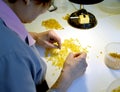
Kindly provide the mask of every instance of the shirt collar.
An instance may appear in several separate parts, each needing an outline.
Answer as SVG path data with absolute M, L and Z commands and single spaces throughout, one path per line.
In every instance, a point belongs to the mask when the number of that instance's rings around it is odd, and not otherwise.
M 0 0 L 0 18 L 4 21 L 7 26 L 7 27 L 11 29 L 19 35 L 21 39 L 25 42 L 25 38 L 28 37 L 29 45 L 30 46 L 34 44 L 35 42 L 35 41 L 32 37 L 27 31 L 24 26 L 16 15 L 9 6 L 6 5 L 8 4 L 4 4 L 6 3 L 2 0 Z

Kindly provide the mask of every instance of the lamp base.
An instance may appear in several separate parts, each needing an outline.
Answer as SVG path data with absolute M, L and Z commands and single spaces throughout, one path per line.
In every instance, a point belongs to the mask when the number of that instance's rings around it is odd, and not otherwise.
M 89 29 L 95 27 L 97 23 L 97 21 L 94 15 L 88 12 L 84 9 L 81 9 L 71 14 L 68 20 L 68 23 L 73 27 L 81 29 Z M 81 17 L 79 16 L 83 16 L 83 22 L 82 21 Z M 84 20 L 86 18 L 87 18 L 89 19 Z M 89 22 L 86 22 L 86 20 L 88 21 L 89 20 Z M 81 23 L 80 21 L 81 19 Z M 86 17 L 86 16 L 87 16 L 88 17 Z

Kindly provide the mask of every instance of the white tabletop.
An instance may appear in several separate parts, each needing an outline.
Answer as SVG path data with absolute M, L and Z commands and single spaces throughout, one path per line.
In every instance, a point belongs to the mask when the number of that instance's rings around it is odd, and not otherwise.
M 69 14 L 76 10 L 75 9 L 71 4 L 67 6 L 72 8 L 71 10 L 69 7 L 67 11 L 63 13 L 51 12 L 47 12 L 44 14 L 38 17 L 33 23 L 25 25 L 28 30 L 31 31 L 40 32 L 45 31 L 45 27 L 41 27 L 41 22 L 46 19 L 55 18 L 65 29 L 61 31 L 55 31 L 61 38 L 63 40 L 67 38 L 76 38 L 80 40 L 80 42 L 83 46 L 87 46 L 87 45 L 91 46 L 90 50 L 89 51 L 87 60 L 88 66 L 86 71 L 84 75 L 81 77 L 75 80 L 71 86 L 68 90 L 68 92 L 105 92 L 106 89 L 111 82 L 115 79 L 120 77 L 120 71 L 118 70 L 112 70 L 107 67 L 106 66 L 104 63 L 104 49 L 107 43 L 108 44 L 110 42 L 120 42 L 120 14 L 112 14 L 106 13 L 103 11 L 99 9 L 98 5 L 93 5 L 86 6 L 86 9 L 95 14 L 98 21 L 98 22 L 97 26 L 91 29 L 85 30 L 77 29 L 72 27 L 68 25 L 68 23 L 64 20 L 61 18 L 66 15 L 65 14 L 69 13 Z M 48 65 L 48 67 L 47 76 L 46 76 L 49 86 L 51 86 L 57 78 L 59 75 L 59 71 L 53 70 L 56 69 Z M 58 75 L 56 75 L 52 76 L 51 71 Z M 75 5 L 76 9 L 80 6 Z M 44 52 L 43 48 L 42 50 L 41 48 L 41 52 Z

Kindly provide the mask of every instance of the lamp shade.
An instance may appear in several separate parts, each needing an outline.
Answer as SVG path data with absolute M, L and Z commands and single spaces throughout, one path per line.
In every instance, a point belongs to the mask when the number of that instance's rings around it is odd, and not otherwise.
M 74 3 L 81 4 L 87 4 L 85 5 L 90 4 L 95 4 L 100 2 L 104 0 L 68 0 Z

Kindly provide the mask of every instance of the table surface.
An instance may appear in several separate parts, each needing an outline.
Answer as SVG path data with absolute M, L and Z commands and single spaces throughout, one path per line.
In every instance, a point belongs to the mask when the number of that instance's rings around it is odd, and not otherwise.
M 106 45 L 111 42 L 120 42 L 120 14 L 113 14 L 105 12 L 100 9 L 98 4 L 96 5 L 89 5 L 84 7 L 91 12 L 96 16 L 98 23 L 95 28 L 85 30 L 81 29 L 77 29 L 70 26 L 68 24 L 65 20 L 62 19 L 62 17 L 75 11 L 78 9 L 79 5 L 68 3 L 67 10 L 68 11 L 61 13 L 56 12 L 58 11 L 50 12 L 46 12 L 45 14 L 41 15 L 34 21 L 30 24 L 25 24 L 25 25 L 29 32 L 30 31 L 41 32 L 46 30 L 45 28 L 41 26 L 41 22 L 44 20 L 52 18 L 56 19 L 64 28 L 65 29 L 60 31 L 58 30 L 55 31 L 61 38 L 63 40 L 67 38 L 75 38 L 79 39 L 80 43 L 84 46 L 91 46 L 91 47 L 88 53 L 87 60 L 88 66 L 86 71 L 84 75 L 81 77 L 75 80 L 68 90 L 67 92 L 105 92 L 106 89 L 112 81 L 120 77 L 120 70 L 113 70 L 108 68 L 104 63 L 105 50 L 104 50 Z M 57 70 L 49 64 L 47 64 L 48 66 L 47 74 L 46 78 L 48 82 L 49 86 L 51 86 L 59 76 L 59 70 Z M 41 56 L 44 60 L 44 49 L 41 48 Z M 51 72 L 52 70 L 52 74 Z M 53 74 L 54 72 L 54 76 Z

